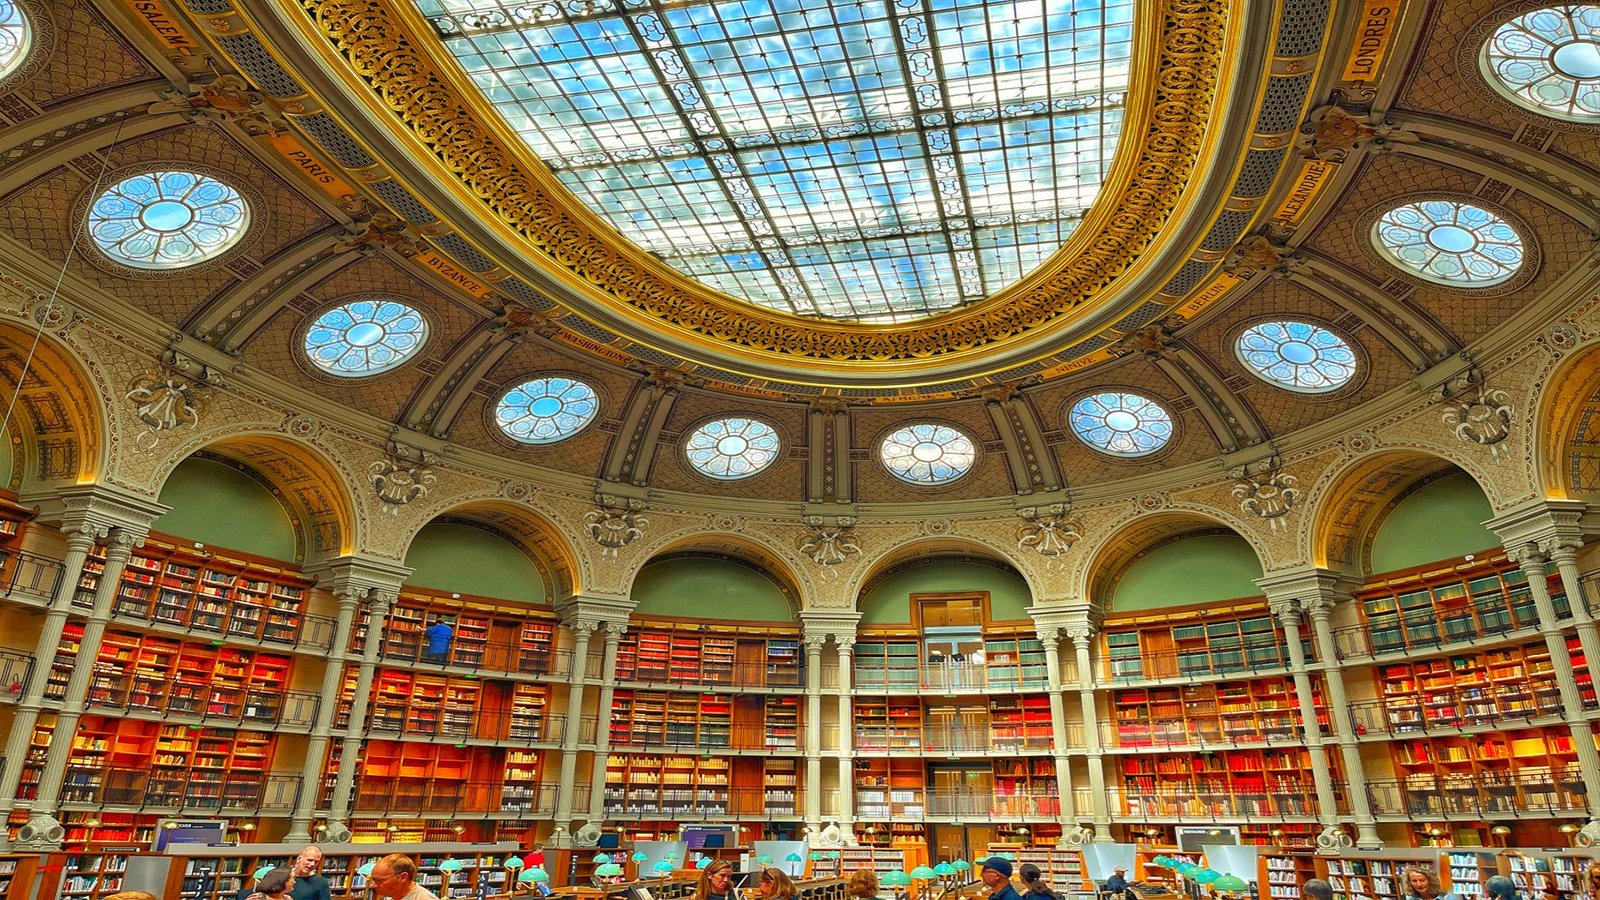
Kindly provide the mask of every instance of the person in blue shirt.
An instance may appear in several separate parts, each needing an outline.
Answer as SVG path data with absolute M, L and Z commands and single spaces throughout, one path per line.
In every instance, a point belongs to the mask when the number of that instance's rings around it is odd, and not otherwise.
M 1125 867 L 1117 867 L 1111 877 L 1105 882 L 1104 893 L 1109 894 L 1123 894 L 1129 890 L 1131 884 L 1125 879 L 1126 871 Z
M 999 856 L 992 856 L 982 862 L 980 876 L 983 883 L 989 890 L 989 900 L 1021 900 L 1021 896 L 1011 883 L 1013 868 L 1011 861 Z
M 426 645 L 425 657 L 429 661 L 442 663 L 447 661 L 450 653 L 450 646 L 453 635 L 453 628 L 445 619 L 439 618 L 425 631 Z

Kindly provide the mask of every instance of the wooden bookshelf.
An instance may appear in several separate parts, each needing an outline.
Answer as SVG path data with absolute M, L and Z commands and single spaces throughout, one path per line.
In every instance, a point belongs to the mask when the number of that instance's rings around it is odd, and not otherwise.
M 494 748 L 387 740 L 367 740 L 361 751 L 355 776 L 356 809 L 400 809 L 415 813 L 498 812 L 507 768 L 505 751 Z M 330 801 L 334 748 L 330 748 L 330 761 L 325 770 L 324 804 Z
M 100 900 L 120 891 L 128 860 L 128 853 L 85 852 L 68 855 L 61 865 L 61 886 L 57 895 L 60 900 Z
M 1501 804 L 1503 813 L 1514 814 L 1537 800 L 1535 795 L 1571 790 L 1566 785 L 1576 782 L 1576 753 L 1569 730 L 1564 725 L 1506 730 L 1482 735 L 1417 739 L 1390 744 L 1396 776 L 1403 786 L 1412 815 L 1424 816 L 1476 810 Z
M 526 743 L 536 743 L 554 740 L 548 732 L 549 686 L 541 684 L 514 683 L 501 680 L 427 674 L 385 667 L 377 670 L 372 681 L 368 710 L 368 731 L 380 734 L 424 735 L 455 739 L 469 738 Z M 341 689 L 335 727 L 347 726 L 358 678 L 357 670 L 347 669 Z
M 803 688 L 801 651 L 798 635 L 787 631 L 761 637 L 738 633 L 725 627 L 694 622 L 634 623 L 619 641 L 616 674 L 620 681 L 653 684 L 689 684 L 784 688 Z
M 910 871 L 905 849 L 887 847 L 888 832 L 884 831 L 884 846 L 870 846 L 848 847 L 840 848 L 839 871 L 845 878 L 860 868 L 872 869 L 880 877 L 892 871 Z
M 609 756 L 605 787 L 605 807 L 610 813 L 641 818 L 670 819 L 691 819 L 697 815 L 726 816 L 737 809 L 732 800 L 733 761 L 726 757 L 657 756 L 651 755 L 615 755 Z
M 1130 816 L 1188 816 L 1205 817 L 1308 816 L 1314 813 L 1309 754 L 1299 747 L 1270 750 L 1233 750 L 1199 754 L 1145 754 L 1123 757 L 1120 762 L 1125 813 Z
M 988 709 L 991 750 L 1014 753 L 1032 750 L 1047 751 L 1053 748 L 1053 722 L 1048 695 L 1015 695 L 990 698 Z
M 1121 689 L 1111 693 L 1112 733 L 1116 746 L 1139 747 L 1190 744 L 1235 744 L 1301 740 L 1302 724 L 1299 701 L 1292 678 L 1279 676 L 1165 687 Z M 1313 678 L 1313 701 L 1319 723 L 1327 729 L 1329 722 L 1319 676 Z
M 513 885 L 513 877 L 501 864 L 511 850 L 488 851 L 463 848 L 456 852 L 425 852 L 408 854 L 418 863 L 418 883 L 442 898 L 463 898 L 502 894 Z M 185 900 L 235 900 L 241 888 L 249 884 L 253 873 L 263 867 L 289 866 L 293 860 L 293 854 L 244 854 L 237 856 L 190 856 L 174 876 L 179 879 L 171 896 Z M 370 895 L 366 879 L 357 872 L 364 865 L 386 855 L 382 847 L 363 853 L 330 853 L 324 856 L 322 874 L 329 878 L 331 896 L 337 900 L 359 900 Z M 461 863 L 460 869 L 448 873 L 439 867 L 447 859 Z
M 855 741 L 857 751 L 876 751 L 922 750 L 922 704 L 919 698 L 868 697 L 858 695 L 853 698 Z
M 986 637 L 984 644 L 985 674 L 989 688 L 1007 690 L 1045 690 L 1048 685 L 1047 661 L 1043 643 L 1035 637 Z
M 912 639 L 880 639 L 876 640 L 858 640 L 854 649 L 854 685 L 858 692 L 884 691 L 913 692 L 920 688 L 920 643 Z
M 276 738 L 274 734 L 166 724 L 147 720 L 85 716 L 73 738 L 61 801 L 113 805 L 222 807 L 257 796 L 268 775 Z M 129 778 L 131 772 L 147 773 L 145 777 Z
M 1113 681 L 1179 678 L 1234 674 L 1285 668 L 1289 665 L 1281 631 L 1261 600 L 1244 600 L 1218 607 L 1194 608 L 1181 625 L 1173 625 L 1171 616 L 1137 616 L 1104 626 L 1102 639 L 1103 676 Z
M 128 560 L 113 603 L 113 614 L 185 630 L 285 645 L 300 641 L 307 593 L 312 583 L 290 567 L 230 552 L 199 551 L 153 534 Z M 96 547 L 86 561 L 76 601 L 81 606 L 90 605 L 104 567 L 104 548 Z
M 1436 853 L 1417 851 L 1411 856 L 1387 856 L 1371 855 L 1328 859 L 1326 877 L 1332 886 L 1335 900 L 1403 900 L 1410 894 L 1404 885 L 1403 874 L 1406 868 L 1417 865 L 1438 872 Z M 1442 879 L 1445 889 L 1449 890 L 1448 879 Z
M 1444 854 L 1444 863 L 1447 867 L 1448 889 L 1462 898 L 1480 898 L 1486 895 L 1484 884 L 1487 879 L 1501 873 L 1497 855 L 1491 851 L 1481 851 L 1464 848 L 1453 848 Z
M 1288 853 L 1277 847 L 1263 849 L 1258 855 L 1258 895 L 1264 900 L 1302 900 L 1301 887 L 1305 881 L 1318 877 L 1314 858 L 1308 855 Z
M 1052 847 L 1031 846 L 1022 842 L 1003 842 L 988 844 L 987 855 L 1006 853 L 1014 855 L 1016 867 L 1029 862 L 1039 867 L 1052 887 L 1059 892 L 1093 890 L 1082 851 L 1078 849 L 1060 849 Z
M 1549 652 L 1543 640 L 1514 646 L 1409 662 L 1384 663 L 1373 670 L 1378 693 L 1382 701 L 1383 721 L 1391 732 L 1419 731 L 1434 728 L 1456 728 L 1497 724 L 1506 719 L 1556 715 L 1561 713 L 1561 698 Z M 1567 648 L 1586 707 L 1595 703 L 1594 685 L 1577 637 L 1567 638 Z
M 855 762 L 855 809 L 857 817 L 869 819 L 920 820 L 926 817 L 926 775 L 922 759 L 888 758 L 858 758 Z
M 1594 858 L 1577 850 L 1570 853 L 1518 851 L 1505 857 L 1505 872 L 1526 896 L 1567 900 L 1589 896 L 1584 880 L 1584 872 Z
M 1055 758 L 1042 757 L 996 760 L 992 763 L 993 779 L 993 800 L 989 815 L 991 819 L 1000 820 L 1059 816 L 1061 802 L 1058 793 Z
M 62 821 L 66 831 L 64 845 L 70 849 L 89 849 L 106 844 L 141 846 L 147 846 L 152 843 L 158 819 L 156 815 L 144 814 L 91 812 L 87 813 L 68 813 Z
M 290 656 L 111 630 L 107 631 L 96 659 L 87 701 L 94 705 L 166 712 L 174 715 L 276 723 L 283 711 L 293 663 Z M 82 625 L 67 628 L 53 668 L 50 685 L 63 684 L 70 676 L 70 667 L 65 661 L 76 649 Z
M 505 604 L 486 598 L 462 597 L 407 588 L 386 618 L 380 655 L 385 660 L 507 673 L 545 675 L 555 671 L 555 613 L 547 608 Z M 450 625 L 452 631 L 447 653 L 438 656 L 429 652 L 425 632 L 428 627 L 441 620 Z M 350 649 L 357 654 L 364 649 L 369 624 L 366 609 L 359 611 L 351 634 Z
M 1379 654 L 1427 649 L 1537 625 L 1537 614 L 1524 573 L 1497 548 L 1480 554 L 1481 558 L 1468 565 L 1406 570 L 1371 584 L 1356 594 L 1371 651 Z M 1570 611 L 1558 572 L 1548 575 L 1548 586 L 1558 615 Z

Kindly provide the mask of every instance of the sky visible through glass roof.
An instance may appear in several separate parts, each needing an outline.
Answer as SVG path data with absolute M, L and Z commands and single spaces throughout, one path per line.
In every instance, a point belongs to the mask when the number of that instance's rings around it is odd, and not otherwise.
M 447 46 L 489 101 L 568 188 L 632 242 L 708 285 L 763 306 L 804 315 L 877 322 L 905 321 L 960 306 L 1012 284 L 1054 253 L 1073 231 L 1100 188 L 1120 132 L 1133 32 L 1133 0 L 730 0 L 726 2 L 603 0 L 521 3 L 504 0 L 414 0 Z

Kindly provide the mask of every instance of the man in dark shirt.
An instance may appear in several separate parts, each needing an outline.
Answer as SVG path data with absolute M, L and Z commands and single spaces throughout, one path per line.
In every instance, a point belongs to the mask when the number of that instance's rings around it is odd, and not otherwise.
M 1129 891 L 1130 885 L 1125 877 L 1126 869 L 1122 867 L 1117 867 L 1112 876 L 1105 882 L 1104 893 L 1121 895 Z
M 992 856 L 981 863 L 980 879 L 989 889 L 989 900 L 1021 900 L 1020 895 L 1010 882 L 1013 869 L 1011 861 L 999 856 Z
M 290 895 L 294 900 L 331 900 L 330 880 L 319 873 L 323 862 L 323 852 L 315 846 L 306 846 L 293 861 L 292 867 L 295 879 Z

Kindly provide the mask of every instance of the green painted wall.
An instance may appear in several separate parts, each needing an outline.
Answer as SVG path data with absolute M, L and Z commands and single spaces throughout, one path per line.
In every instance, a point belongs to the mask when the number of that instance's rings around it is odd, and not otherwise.
M 1477 483 L 1466 472 L 1458 472 L 1425 485 L 1397 504 L 1380 524 L 1373 540 L 1371 555 L 1371 571 L 1381 573 L 1437 561 L 1498 546 L 1501 540 L 1481 524 L 1493 515 L 1490 503 Z
M 1262 568 L 1254 550 L 1243 538 L 1233 534 L 1199 536 L 1173 542 L 1153 551 L 1130 567 L 1117 585 L 1111 605 L 1113 611 L 1136 611 L 1257 596 L 1262 593 L 1253 580 L 1262 577 Z
M 256 554 L 275 560 L 290 562 L 296 561 L 295 534 L 288 514 L 273 494 L 258 482 L 231 467 L 211 460 L 191 458 L 180 463 L 166 481 L 159 496 L 159 503 L 172 507 L 170 511 L 155 521 L 151 529 L 213 546 Z
M 640 570 L 630 594 L 637 603 L 636 612 L 642 615 L 755 621 L 792 622 L 796 616 L 789 600 L 771 580 L 749 567 L 728 560 L 683 557 L 652 562 Z
M 506 600 L 542 604 L 550 601 L 544 580 L 529 557 L 513 544 L 485 530 L 471 526 L 451 523 L 431 523 L 420 530 L 408 549 L 404 564 L 414 570 L 405 582 L 412 586 Z
M 0 486 L 10 486 L 13 471 L 13 447 L 9 430 L 4 434 L 0 436 Z
M 895 573 L 882 581 L 861 601 L 861 626 L 907 624 L 911 622 L 910 595 L 924 593 L 988 591 L 990 595 L 990 617 L 994 620 L 1015 620 L 1027 618 L 1026 608 L 1033 602 L 1026 582 L 1018 574 L 989 566 L 957 561 L 928 563 Z

